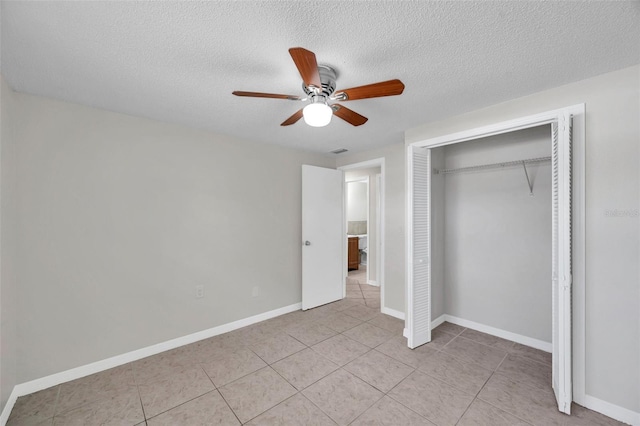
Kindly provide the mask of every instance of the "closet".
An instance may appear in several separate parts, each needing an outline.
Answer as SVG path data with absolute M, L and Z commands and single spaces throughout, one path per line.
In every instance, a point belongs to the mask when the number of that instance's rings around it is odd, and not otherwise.
M 437 318 L 444 314 L 453 318 L 469 321 L 546 343 L 551 348 L 552 332 L 552 291 L 551 280 L 552 239 L 551 124 L 431 149 L 431 214 L 432 234 L 431 249 L 431 296 L 432 318 Z
M 552 360 L 552 385 L 560 412 L 570 414 L 574 385 L 578 390 L 578 400 L 584 394 L 585 372 L 584 344 L 585 206 L 584 178 L 585 174 L 585 104 L 579 104 L 411 142 L 407 146 L 407 294 L 406 332 L 408 348 L 414 348 L 431 341 L 431 328 L 445 320 L 550 352 Z M 550 247 L 544 252 L 545 238 Z M 543 159 L 551 156 L 550 164 Z

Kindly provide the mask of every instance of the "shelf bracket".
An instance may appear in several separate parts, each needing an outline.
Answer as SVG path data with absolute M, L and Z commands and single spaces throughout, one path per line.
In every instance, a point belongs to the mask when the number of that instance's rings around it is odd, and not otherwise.
M 525 161 L 522 161 L 522 164 L 526 179 L 529 187 L 530 193 L 529 195 L 532 197 L 534 196 L 533 189 L 533 184 L 528 174 Z

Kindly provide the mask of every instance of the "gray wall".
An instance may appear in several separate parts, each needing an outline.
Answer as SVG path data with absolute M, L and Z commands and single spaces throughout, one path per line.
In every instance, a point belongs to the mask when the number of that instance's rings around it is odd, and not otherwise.
M 405 136 L 408 143 L 580 103 L 586 103 L 586 325 L 586 394 L 640 413 L 640 229 L 639 217 L 633 214 L 640 206 L 640 66 L 629 68 L 559 87 L 437 122 L 427 124 L 407 131 Z M 621 214 L 610 214 L 618 210 Z
M 15 190 L 16 180 L 15 139 L 13 135 L 13 94 L 6 84 L 4 80 L 0 75 L 0 410 L 4 407 L 13 388 L 18 382 L 16 374 L 17 362 L 17 343 L 16 339 L 17 325 L 17 285 L 14 272 L 15 234 L 16 212 L 15 205 L 16 195 Z
M 334 160 L 314 154 L 248 142 L 178 126 L 57 101 L 16 93 L 12 123 L 15 127 L 16 146 L 18 241 L 15 269 L 19 285 L 17 383 L 24 382 L 301 301 L 301 165 L 334 166 Z M 205 298 L 195 299 L 196 285 L 204 285 Z M 252 287 L 260 286 L 260 297 L 251 297 Z
M 432 173 L 431 178 L 431 264 L 431 319 L 435 320 L 442 315 L 449 312 L 446 311 L 445 289 L 445 246 L 446 248 L 445 232 L 447 220 L 446 213 L 445 175 Z M 440 170 L 446 168 L 445 159 L 445 148 L 437 148 L 431 150 L 431 162 L 432 170 L 436 169 Z
M 551 163 L 527 165 L 528 174 L 534 183 L 534 197 L 530 196 L 526 178 L 522 166 L 471 172 L 461 172 L 444 175 L 445 220 L 444 233 L 444 268 L 445 312 L 451 315 L 551 343 Z M 447 169 L 529 158 L 551 156 L 551 132 L 550 125 L 515 132 L 452 145 L 442 148 Z

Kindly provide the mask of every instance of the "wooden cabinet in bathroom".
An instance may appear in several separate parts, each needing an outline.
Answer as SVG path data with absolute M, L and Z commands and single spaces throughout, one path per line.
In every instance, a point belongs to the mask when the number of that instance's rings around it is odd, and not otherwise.
M 348 270 L 358 270 L 360 261 L 359 244 L 359 237 L 348 237 Z

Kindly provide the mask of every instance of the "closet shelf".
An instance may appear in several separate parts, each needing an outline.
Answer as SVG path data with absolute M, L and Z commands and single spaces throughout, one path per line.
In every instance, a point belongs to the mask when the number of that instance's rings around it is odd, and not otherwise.
M 447 169 L 434 169 L 434 174 L 446 174 L 462 172 L 473 171 L 497 168 L 501 168 L 515 166 L 521 166 L 526 164 L 539 163 L 551 161 L 551 157 L 549 156 L 547 157 L 542 157 L 520 160 L 505 162 L 488 164 L 464 167 L 459 168 Z

